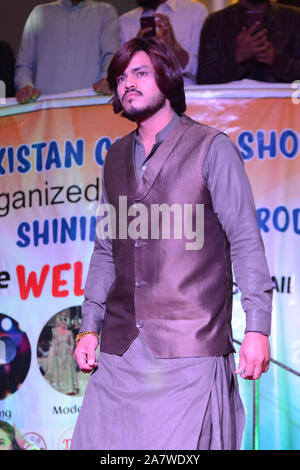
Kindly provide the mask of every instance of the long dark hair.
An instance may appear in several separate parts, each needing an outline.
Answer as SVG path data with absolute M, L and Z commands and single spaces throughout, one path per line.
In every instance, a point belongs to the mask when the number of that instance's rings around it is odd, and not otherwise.
M 146 39 L 141 37 L 135 37 L 121 46 L 114 56 L 108 68 L 107 79 L 110 87 L 114 94 L 113 99 L 113 108 L 115 113 L 120 113 L 123 109 L 117 93 L 117 77 L 121 75 L 126 69 L 134 54 L 140 51 L 144 51 L 149 57 L 154 67 L 156 83 L 160 90 L 170 102 L 171 106 L 178 115 L 182 115 L 186 109 L 183 77 L 177 60 L 171 49 L 163 42 L 155 38 Z

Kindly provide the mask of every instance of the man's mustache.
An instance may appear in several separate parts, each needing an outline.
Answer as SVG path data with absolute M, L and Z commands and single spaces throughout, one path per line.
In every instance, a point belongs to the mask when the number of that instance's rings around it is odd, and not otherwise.
M 123 102 L 128 92 L 129 93 L 134 92 L 140 95 L 143 95 L 141 94 L 143 93 L 138 90 L 134 88 L 131 88 L 126 91 L 125 92 L 122 98 L 122 102 Z

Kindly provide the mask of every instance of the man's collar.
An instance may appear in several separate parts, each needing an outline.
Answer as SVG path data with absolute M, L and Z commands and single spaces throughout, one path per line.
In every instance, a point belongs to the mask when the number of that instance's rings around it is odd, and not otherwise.
M 271 2 L 269 0 L 268 3 L 267 7 L 265 11 L 265 18 L 267 18 L 270 22 L 274 21 L 275 16 L 274 15 L 274 9 Z M 241 5 L 240 2 L 236 4 L 233 5 L 236 7 L 241 19 L 243 14 L 248 10 L 246 7 Z
M 177 0 L 168 0 L 164 3 L 172 10 L 175 11 L 176 9 Z
M 59 0 L 59 4 L 60 3 L 65 6 L 68 7 L 72 8 L 73 7 L 72 2 L 71 0 Z M 80 7 L 84 5 L 84 3 L 86 3 L 90 0 L 81 0 L 77 6 L 75 7 Z
M 248 10 L 249 9 L 245 6 L 241 5 L 241 4 L 240 0 L 236 5 L 236 8 L 237 6 L 239 10 L 240 9 L 244 11 Z M 271 4 L 270 0 L 266 0 L 268 4 L 266 10 L 267 12 L 271 6 Z M 255 9 L 254 7 L 253 9 Z
M 171 130 L 175 127 L 180 120 L 180 116 L 178 116 L 176 112 L 173 112 L 172 118 L 170 120 L 167 125 L 156 134 L 155 139 L 155 143 L 158 144 L 162 142 L 167 136 Z M 140 137 L 138 133 L 138 128 L 134 133 L 135 138 L 136 142 L 140 144 L 142 143 Z
M 176 11 L 177 1 L 178 0 L 167 0 L 167 1 L 158 6 L 158 10 L 161 6 L 162 8 L 167 7 L 167 9 L 169 9 L 173 11 Z M 144 8 L 142 7 L 138 7 L 143 11 L 144 11 Z

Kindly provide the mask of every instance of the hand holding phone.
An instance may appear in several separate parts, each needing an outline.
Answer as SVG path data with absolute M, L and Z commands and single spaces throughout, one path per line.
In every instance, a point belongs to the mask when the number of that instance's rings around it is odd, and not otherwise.
M 267 31 L 263 23 L 258 21 L 259 17 L 263 22 L 263 16 L 254 15 L 251 17 L 249 17 L 248 23 L 249 27 L 243 26 L 241 33 L 238 35 L 236 45 L 235 55 L 235 59 L 237 63 L 242 63 L 250 59 L 257 59 L 257 57 L 265 53 L 268 47 L 269 43 L 267 36 Z
M 152 37 L 156 35 L 155 18 L 152 16 L 145 16 L 147 17 L 142 17 L 140 18 L 140 22 L 141 26 L 140 35 L 147 38 Z
M 265 25 L 264 11 L 258 10 L 247 10 L 246 13 L 246 25 L 248 30 L 254 25 L 256 24 L 257 26 L 254 30 L 252 34 L 255 35 L 255 34 L 263 29 Z

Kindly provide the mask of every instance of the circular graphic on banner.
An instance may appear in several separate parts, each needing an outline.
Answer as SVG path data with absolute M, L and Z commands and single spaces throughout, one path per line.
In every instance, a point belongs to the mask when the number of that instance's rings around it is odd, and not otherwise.
M 42 436 L 34 432 L 29 432 L 25 434 L 24 433 L 23 437 L 27 443 L 31 444 L 38 449 L 43 450 L 47 450 L 47 447 L 45 441 L 42 437 Z
M 20 328 L 18 323 L 10 317 L 0 312 L 0 399 L 4 399 L 9 395 L 16 392 L 25 380 L 30 366 L 31 358 L 31 350 L 29 341 L 27 335 Z
M 81 306 L 75 306 L 63 310 L 54 315 L 47 323 L 44 327 L 39 338 L 37 348 L 37 358 L 40 371 L 45 380 L 56 390 L 66 395 L 79 396 L 83 396 L 84 394 L 88 379 L 88 375 L 82 373 L 73 357 L 73 353 L 75 346 L 75 338 L 79 331 L 81 322 Z
M 74 429 L 72 426 L 71 428 L 69 428 L 65 431 L 63 433 L 60 437 L 58 443 L 58 450 L 70 450 L 71 442 Z

